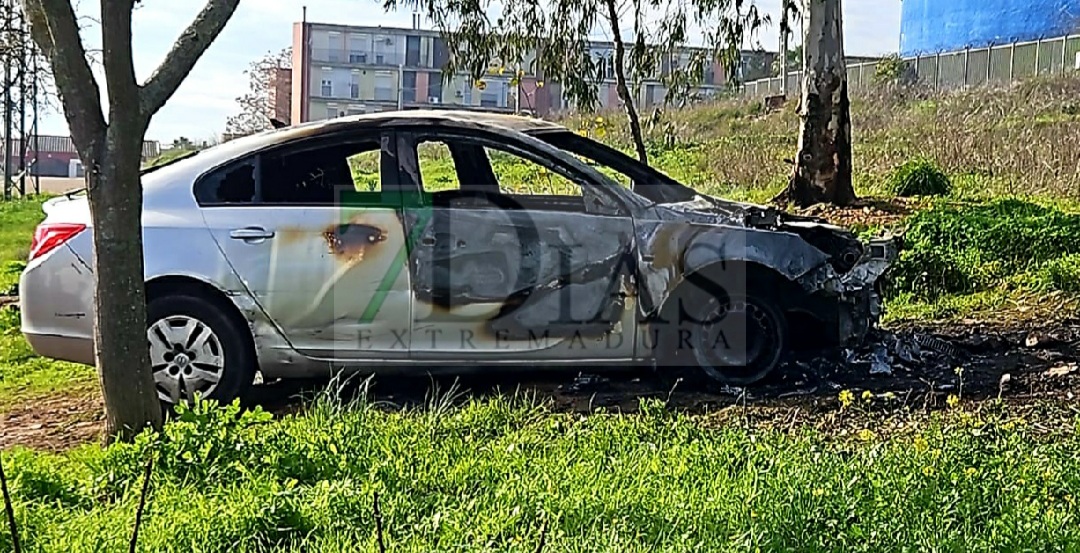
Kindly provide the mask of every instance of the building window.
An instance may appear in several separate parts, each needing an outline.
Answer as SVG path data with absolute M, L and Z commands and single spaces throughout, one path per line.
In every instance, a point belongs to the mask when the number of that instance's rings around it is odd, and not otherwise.
M 394 86 L 395 74 L 390 72 L 378 72 L 375 76 L 374 100 L 379 101 L 391 101 L 395 100 Z
M 321 84 L 320 95 L 324 97 L 332 97 L 333 93 L 332 80 L 328 79 L 322 79 Z
M 337 117 L 338 110 L 336 106 L 328 106 L 326 109 L 326 119 L 332 119 Z
M 349 62 L 351 63 L 366 64 L 368 56 L 366 52 L 351 51 L 349 57 Z

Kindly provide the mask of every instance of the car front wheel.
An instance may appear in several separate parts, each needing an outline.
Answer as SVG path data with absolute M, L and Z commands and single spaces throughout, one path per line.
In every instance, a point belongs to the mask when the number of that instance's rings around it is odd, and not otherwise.
M 708 380 L 728 385 L 749 385 L 760 381 L 779 365 L 787 342 L 787 323 L 782 311 L 769 297 L 748 291 L 744 294 L 721 294 L 706 298 L 699 296 L 682 304 L 689 321 L 679 325 L 678 345 L 675 357 L 695 366 Z
M 200 297 L 184 295 L 173 295 L 156 298 L 149 303 L 147 311 L 148 327 L 147 331 L 153 375 L 159 398 L 164 404 L 172 405 L 193 400 L 197 396 L 226 403 L 243 394 L 251 386 L 254 375 L 254 357 L 236 325 L 211 302 Z

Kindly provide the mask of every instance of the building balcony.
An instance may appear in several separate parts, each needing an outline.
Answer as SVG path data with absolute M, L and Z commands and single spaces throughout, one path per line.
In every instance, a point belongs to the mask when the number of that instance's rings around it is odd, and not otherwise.
M 365 50 L 324 49 L 312 48 L 311 53 L 311 60 L 315 62 L 351 65 L 373 65 L 400 66 L 404 61 L 404 55 L 394 52 L 385 52 Z

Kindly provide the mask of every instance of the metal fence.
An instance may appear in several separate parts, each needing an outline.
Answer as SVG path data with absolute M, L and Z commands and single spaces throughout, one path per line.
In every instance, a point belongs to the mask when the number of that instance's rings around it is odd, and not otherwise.
M 1030 42 L 1020 42 L 975 49 L 969 49 L 901 59 L 902 78 L 907 81 L 940 88 L 954 88 L 992 83 L 1002 83 L 1037 75 L 1063 74 L 1068 71 L 1080 71 L 1080 36 L 1067 36 Z M 847 69 L 849 91 L 855 92 L 875 83 L 878 67 L 883 61 L 849 65 Z M 783 88 L 780 76 L 745 83 L 742 90 L 745 96 L 758 97 L 780 94 Z M 801 89 L 802 71 L 787 74 L 787 91 L 790 93 Z

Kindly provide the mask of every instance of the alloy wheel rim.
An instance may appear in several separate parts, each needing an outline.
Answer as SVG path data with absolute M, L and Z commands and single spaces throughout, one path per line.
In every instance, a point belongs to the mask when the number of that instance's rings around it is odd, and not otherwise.
M 159 319 L 147 329 L 153 375 L 159 398 L 163 401 L 173 404 L 194 399 L 196 394 L 205 398 L 216 389 L 223 375 L 225 358 L 220 339 L 212 329 L 200 320 L 184 315 L 175 315 Z

